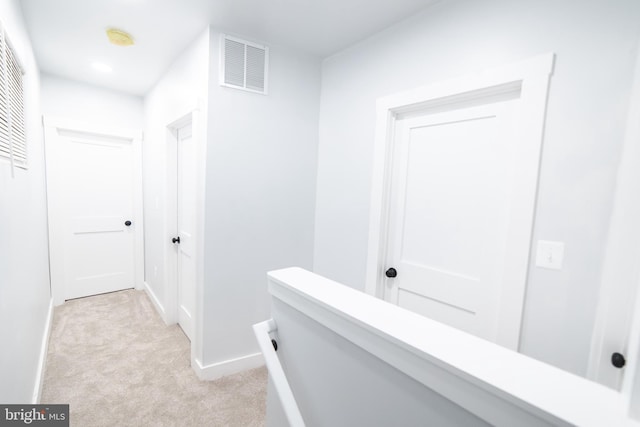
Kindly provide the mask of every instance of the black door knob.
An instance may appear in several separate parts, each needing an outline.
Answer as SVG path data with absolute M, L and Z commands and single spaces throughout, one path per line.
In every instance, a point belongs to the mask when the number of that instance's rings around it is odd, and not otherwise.
M 617 368 L 621 368 L 625 366 L 626 362 L 625 357 L 621 354 L 616 352 L 612 354 L 611 358 L 611 362 L 613 366 Z
M 180 238 L 179 236 L 177 237 L 172 238 L 172 243 L 176 244 L 175 243 L 181 244 L 180 243 Z
M 128 220 L 124 223 L 126 227 L 127 225 L 127 227 L 131 225 L 133 223 L 129 220 Z
M 397 272 L 395 268 L 389 268 L 385 273 L 386 277 L 393 278 L 394 278 L 397 276 Z

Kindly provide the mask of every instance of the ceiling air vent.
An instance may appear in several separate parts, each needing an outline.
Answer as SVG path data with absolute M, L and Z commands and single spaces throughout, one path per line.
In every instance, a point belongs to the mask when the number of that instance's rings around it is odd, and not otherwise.
M 221 73 L 220 85 L 263 94 L 267 94 L 268 47 L 243 40 L 225 35 L 222 36 Z

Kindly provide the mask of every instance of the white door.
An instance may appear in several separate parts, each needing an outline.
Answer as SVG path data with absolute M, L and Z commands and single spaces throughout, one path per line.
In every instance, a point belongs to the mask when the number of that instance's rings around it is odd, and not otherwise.
M 518 189 L 518 142 L 514 137 L 519 104 L 517 99 L 421 116 L 397 121 L 392 184 L 387 266 L 396 270 L 396 277 L 386 279 L 385 299 L 400 306 L 494 342 L 500 342 L 501 304 L 522 304 L 522 301 L 509 301 L 503 292 L 506 286 L 524 286 L 525 273 L 519 272 L 517 284 L 509 280 L 513 260 L 509 237 L 514 225 L 511 217 L 514 212 L 512 196 Z M 519 325 L 520 318 L 510 319 Z M 502 343 L 514 347 L 514 343 Z
M 178 233 L 179 241 L 175 242 L 177 254 L 178 306 L 178 322 L 188 338 L 192 340 L 194 329 L 195 297 L 195 244 L 194 233 L 196 220 L 195 215 L 196 202 L 195 198 L 196 190 L 196 152 L 191 123 L 178 129 L 177 134 L 178 165 L 177 172 L 177 203 Z
M 63 300 L 82 297 L 135 287 L 134 273 L 134 244 L 136 224 L 134 220 L 134 170 L 133 139 L 109 135 L 57 128 L 47 129 L 46 146 L 50 241 L 53 286 L 61 291 Z

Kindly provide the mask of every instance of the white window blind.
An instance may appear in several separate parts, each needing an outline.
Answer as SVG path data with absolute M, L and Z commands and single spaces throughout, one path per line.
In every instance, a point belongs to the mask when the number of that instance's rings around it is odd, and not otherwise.
M 0 29 L 0 158 L 8 159 L 13 165 L 23 168 L 27 168 L 27 155 L 26 136 L 25 132 L 22 69 L 3 29 Z
M 0 158 L 11 159 L 11 154 L 9 132 L 8 105 L 5 87 L 7 80 L 4 76 L 7 76 L 6 67 L 6 62 L 4 59 L 4 48 L 5 44 L 4 39 L 4 31 L 0 30 L 0 49 L 1 47 L 0 56 Z

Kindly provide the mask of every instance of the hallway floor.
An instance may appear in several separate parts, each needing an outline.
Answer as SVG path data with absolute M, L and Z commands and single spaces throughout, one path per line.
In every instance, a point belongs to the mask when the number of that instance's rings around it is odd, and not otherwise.
M 264 426 L 267 373 L 265 367 L 245 372 L 210 382 L 198 380 L 190 365 L 190 343 L 177 325 L 167 327 L 160 318 L 146 294 L 141 291 L 128 290 L 70 301 L 55 309 L 49 347 L 41 403 L 69 403 L 71 425 L 84 427 L 107 426 Z

